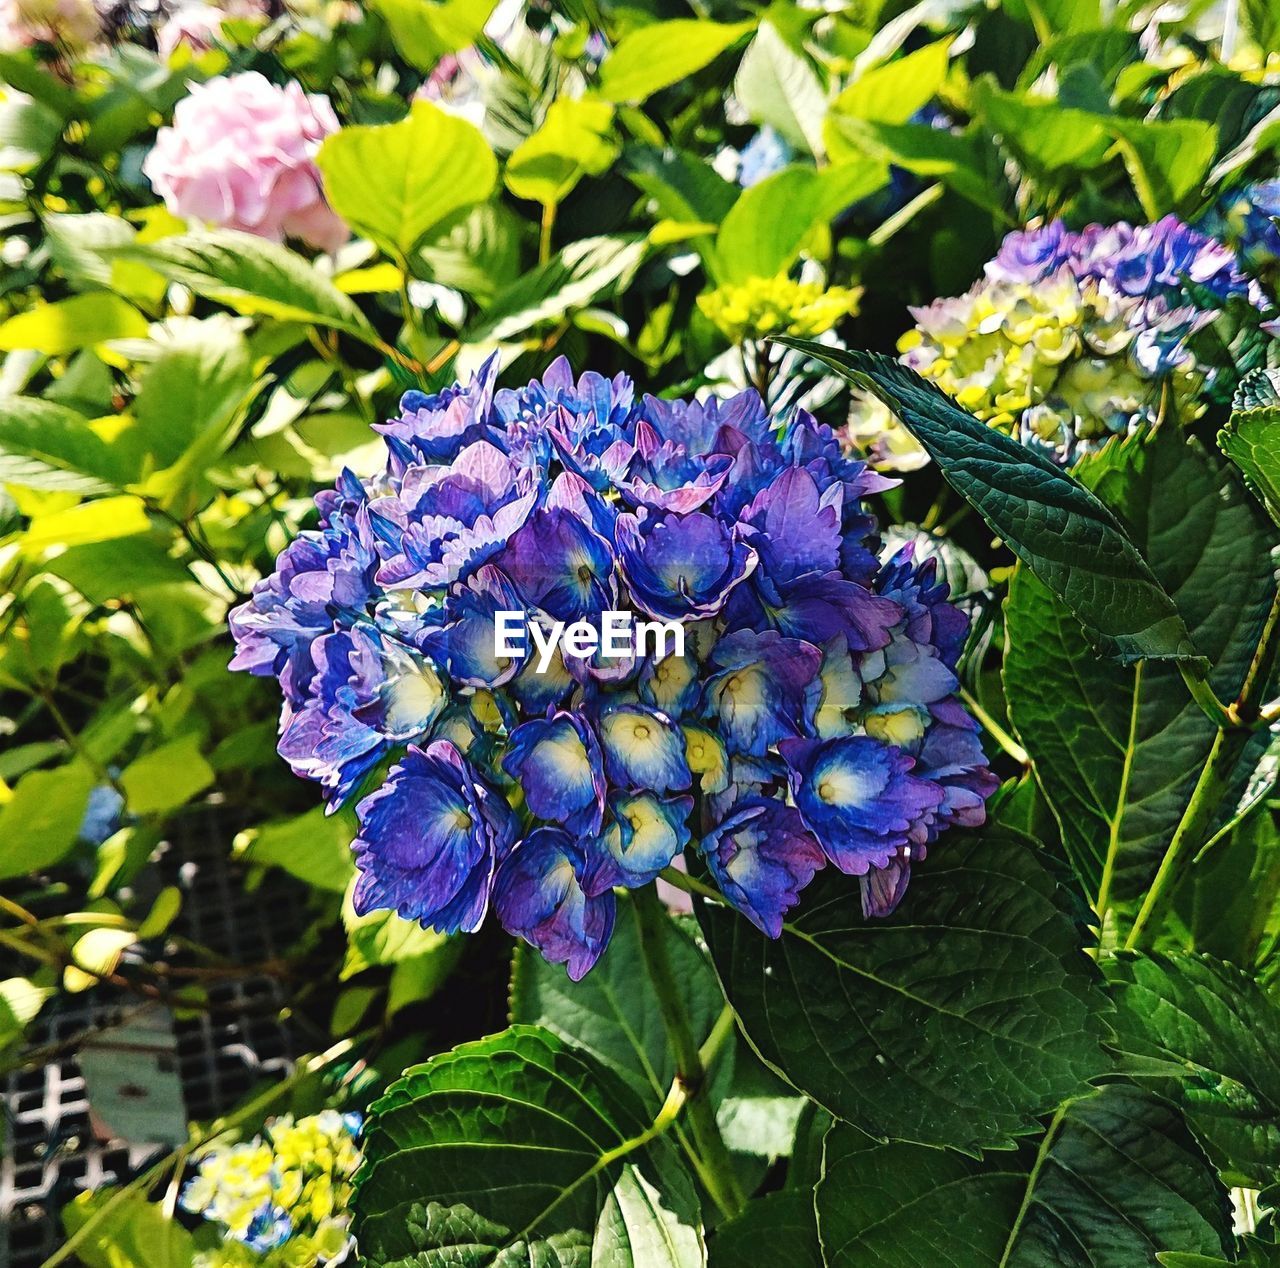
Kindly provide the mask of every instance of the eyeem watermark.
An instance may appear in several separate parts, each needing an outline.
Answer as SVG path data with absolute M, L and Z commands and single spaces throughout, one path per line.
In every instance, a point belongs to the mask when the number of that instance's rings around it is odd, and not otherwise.
M 656 660 L 672 655 L 683 657 L 685 650 L 685 631 L 682 623 L 671 621 L 638 621 L 632 612 L 624 610 L 606 610 L 600 614 L 598 628 L 585 618 L 568 624 L 559 620 L 552 621 L 548 628 L 538 621 L 530 620 L 525 612 L 501 610 L 495 613 L 494 648 L 496 658 L 510 658 L 525 655 L 531 642 L 536 649 L 535 673 L 546 673 L 558 648 L 564 657 L 585 660 L 598 655 L 603 659 L 620 659 L 652 655 Z

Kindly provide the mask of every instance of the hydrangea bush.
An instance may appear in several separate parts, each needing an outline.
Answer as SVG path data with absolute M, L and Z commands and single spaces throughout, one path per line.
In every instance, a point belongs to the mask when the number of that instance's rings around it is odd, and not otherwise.
M 659 5 L 290 0 L 15 0 L 0 9 L 0 1043 L 6 1122 L 0 1157 L 0 1263 L 97 1268 L 494 1268 L 921 1268 L 1266 1268 L 1278 1259 L 1280 850 L 1274 729 L 1280 724 L 1280 325 L 1276 322 L 1279 32 L 1269 5 Z M 54 1118 L 39 1089 L 83 1088 L 93 1132 Z M 172 1097 L 168 1029 L 188 1115 Z M 187 1083 L 211 1044 L 213 1081 Z

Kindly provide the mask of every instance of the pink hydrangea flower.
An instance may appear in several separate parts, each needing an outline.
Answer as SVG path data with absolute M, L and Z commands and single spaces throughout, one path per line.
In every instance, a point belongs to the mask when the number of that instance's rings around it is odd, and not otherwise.
M 322 140 L 340 126 L 327 98 L 305 94 L 296 81 L 279 88 L 257 72 L 215 78 L 197 86 L 176 107 L 172 127 L 161 128 L 142 169 L 171 212 L 278 241 L 292 236 L 327 251 L 334 251 L 350 236 L 347 226 L 327 204 L 314 158 Z

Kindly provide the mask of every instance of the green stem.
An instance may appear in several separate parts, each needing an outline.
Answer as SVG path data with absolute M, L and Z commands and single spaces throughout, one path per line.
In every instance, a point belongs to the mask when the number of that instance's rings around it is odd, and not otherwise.
M 674 887 L 693 895 L 699 896 L 718 903 L 724 904 L 724 896 L 711 887 L 675 867 L 667 866 L 660 874 L 660 878 Z
M 1219 700 L 1208 681 L 1205 677 L 1197 673 L 1195 668 L 1182 661 L 1178 666 L 1188 690 L 1197 704 L 1216 726 L 1220 728 L 1232 725 L 1231 715 L 1227 707 Z
M 552 252 L 552 237 L 558 209 L 556 203 L 552 202 L 543 205 L 540 227 L 539 244 L 539 264 L 544 265 L 549 262 Z
M 1237 699 L 1222 710 L 1224 716 L 1192 794 L 1126 940 L 1125 949 L 1140 949 L 1150 945 L 1171 905 L 1179 884 L 1212 830 L 1214 818 L 1226 794 L 1235 766 L 1248 743 L 1274 675 L 1280 650 L 1280 586 L 1275 593 Z M 1194 680 L 1184 672 L 1189 688 Z
M 1193 792 L 1125 942 L 1125 949 L 1141 949 L 1150 945 L 1172 903 L 1173 897 L 1191 859 L 1199 850 L 1210 830 L 1214 816 L 1228 788 L 1228 782 L 1243 749 L 1251 735 L 1245 729 L 1218 730 Z
M 961 687 L 960 695 L 972 714 L 1008 756 L 1025 768 L 1031 765 L 1028 753 L 998 721 L 987 711 L 967 688 Z
M 733 1216 L 744 1208 L 746 1200 L 737 1179 L 732 1159 L 716 1122 L 714 1109 L 707 1097 L 707 1063 L 688 1025 L 684 1002 L 668 956 L 665 938 L 669 918 L 652 886 L 646 886 L 633 893 L 633 906 L 637 920 L 643 961 L 656 993 L 663 1022 L 676 1060 L 676 1083 L 687 1091 L 684 1105 L 695 1144 L 709 1180 L 710 1195 L 726 1216 Z M 713 1057 L 732 1031 L 732 1014 L 726 1022 L 722 1014 L 703 1048 Z
M 203 1132 L 170 1153 L 128 1184 L 120 1188 L 87 1219 L 40 1268 L 53 1268 L 71 1258 L 73 1251 L 105 1223 L 111 1214 L 134 1194 L 146 1195 L 159 1179 L 174 1165 L 176 1159 L 194 1154 L 218 1136 L 259 1116 L 274 1102 L 305 1078 L 344 1056 L 366 1036 L 362 1035 L 341 1041 L 317 1056 L 301 1061 L 289 1077 L 273 1085 L 230 1115 L 216 1120 Z

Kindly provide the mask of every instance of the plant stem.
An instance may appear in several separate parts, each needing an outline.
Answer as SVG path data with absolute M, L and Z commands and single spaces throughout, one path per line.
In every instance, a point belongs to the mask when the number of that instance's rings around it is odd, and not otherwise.
M 723 896 L 711 887 L 672 866 L 667 866 L 660 874 L 660 879 L 690 894 L 702 897 L 718 903 L 724 904 Z
M 968 707 L 970 711 L 1007 755 L 1024 768 L 1028 768 L 1031 764 L 1028 753 L 998 721 L 982 706 L 972 692 L 962 686 L 960 690 L 961 698 Z
M 552 250 L 552 237 L 558 208 L 554 201 L 543 205 L 540 227 L 539 242 L 539 265 L 545 265 L 550 261 Z
M 714 1110 L 707 1097 L 707 1064 L 689 1027 L 679 987 L 666 950 L 665 935 L 669 918 L 652 886 L 633 891 L 633 905 L 639 930 L 642 955 L 650 980 L 657 994 L 661 1015 L 676 1061 L 676 1083 L 686 1090 L 684 1109 L 687 1113 L 693 1138 L 708 1178 L 712 1197 L 727 1217 L 742 1211 L 746 1200 L 737 1179 L 732 1158 L 716 1123 Z M 732 1031 L 732 1013 L 726 1022 L 722 1013 L 704 1047 L 708 1058 L 713 1057 Z
M 1225 708 L 1214 698 L 1223 716 L 1201 773 L 1124 945 L 1126 949 L 1139 949 L 1150 946 L 1189 866 L 1206 841 L 1235 767 L 1249 740 L 1260 713 L 1260 700 L 1265 699 L 1280 653 L 1280 587 L 1277 586 L 1255 650 L 1236 700 Z M 1184 670 L 1184 677 L 1191 688 L 1192 680 Z
M 1249 731 L 1219 729 L 1192 794 L 1126 940 L 1125 948 L 1131 950 L 1149 946 L 1161 924 L 1189 862 L 1204 841 L 1227 786 L 1228 781 L 1243 748 L 1250 738 Z

